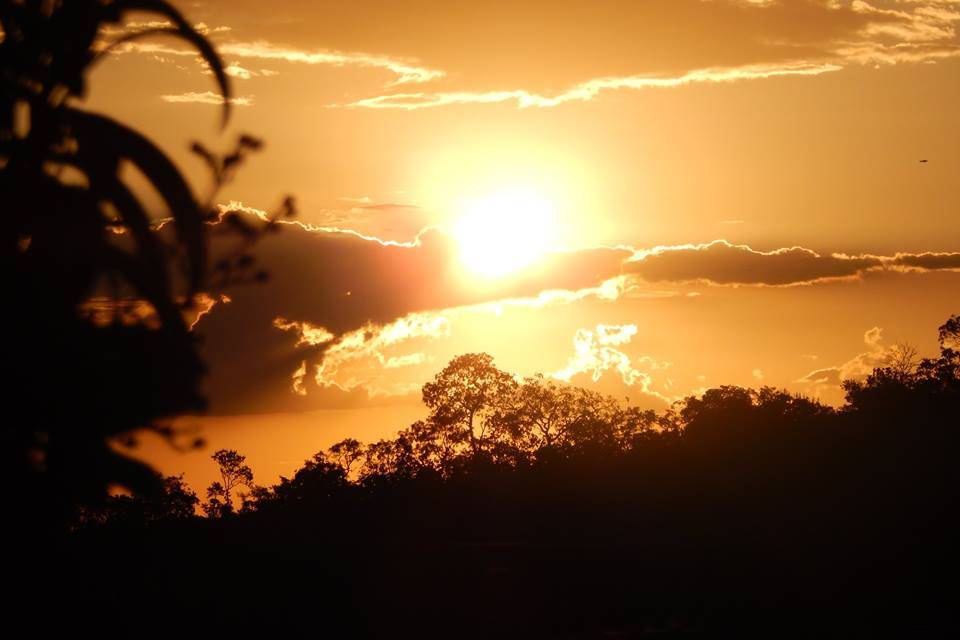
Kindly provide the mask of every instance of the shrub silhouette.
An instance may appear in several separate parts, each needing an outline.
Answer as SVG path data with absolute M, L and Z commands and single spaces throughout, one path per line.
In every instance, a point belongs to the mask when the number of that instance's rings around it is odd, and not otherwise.
M 52 526 L 67 520 L 78 504 L 95 505 L 103 501 L 110 485 L 121 485 L 142 496 L 161 496 L 164 484 L 152 470 L 111 446 L 140 427 L 173 437 L 165 418 L 205 408 L 199 385 L 205 370 L 185 317 L 201 296 L 213 294 L 218 287 L 255 277 L 246 248 L 265 228 L 252 228 L 232 213 L 215 215 L 210 202 L 200 202 L 176 166 L 146 137 L 109 117 L 80 109 L 74 104 L 87 94 L 86 74 L 116 43 L 163 32 L 191 43 L 210 69 L 223 99 L 223 124 L 230 114 L 230 86 L 221 60 L 209 42 L 171 5 L 161 0 L 78 0 L 51 2 L 0 1 L 0 197 L 4 210 L 0 240 L 3 291 L 12 308 L 3 316 L 4 339 L 0 356 L 12 374 L 4 388 L 14 413 L 3 428 L 0 465 L 8 486 L 25 487 L 15 498 L 24 523 Z M 221 158 L 195 143 L 193 150 L 208 161 L 217 188 L 230 178 L 246 153 L 260 148 L 260 141 L 242 135 L 235 150 Z M 154 219 L 120 174 L 127 164 L 136 167 L 162 197 L 166 211 Z M 104 41 L 103 26 L 121 24 L 130 12 L 150 13 L 170 26 L 127 34 L 112 44 Z M 212 260 L 208 250 L 210 229 L 240 231 L 246 240 L 239 252 Z
M 96 525 L 117 526 L 132 528 L 161 522 L 184 521 L 194 517 L 200 501 L 196 494 L 186 485 L 182 475 L 165 477 L 160 480 L 162 491 L 149 497 L 133 495 L 112 495 L 97 509 L 82 509 L 77 524 L 80 528 Z

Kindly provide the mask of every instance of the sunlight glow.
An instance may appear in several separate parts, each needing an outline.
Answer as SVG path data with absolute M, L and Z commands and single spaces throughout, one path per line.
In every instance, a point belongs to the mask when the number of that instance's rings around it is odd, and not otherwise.
M 487 278 L 503 277 L 533 263 L 549 249 L 553 241 L 555 222 L 555 209 L 552 203 L 534 190 L 519 188 L 503 189 L 489 196 L 466 201 L 462 207 L 463 212 L 453 225 L 452 232 L 459 246 L 460 257 L 465 268 L 474 275 Z

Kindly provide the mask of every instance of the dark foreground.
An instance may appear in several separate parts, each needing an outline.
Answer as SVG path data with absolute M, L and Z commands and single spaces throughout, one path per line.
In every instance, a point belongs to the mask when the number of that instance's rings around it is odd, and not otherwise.
M 911 454 L 902 459 L 873 459 L 869 472 L 838 474 L 836 464 L 810 464 L 801 478 L 772 465 L 749 469 L 748 478 L 726 463 L 709 463 L 711 473 L 673 476 L 672 485 L 638 482 L 630 462 L 565 472 L 546 481 L 537 473 L 484 471 L 460 481 L 409 483 L 371 499 L 338 503 L 333 498 L 320 513 L 308 507 L 132 528 L 120 525 L 77 534 L 48 562 L 33 568 L 30 587 L 22 591 L 40 621 L 51 616 L 104 628 L 258 627 L 303 629 L 321 637 L 631 637 L 649 632 L 726 630 L 816 634 L 878 630 L 948 630 L 957 627 L 957 538 L 954 464 L 947 456 L 904 476 L 896 470 Z
M 319 637 L 617 638 L 667 631 L 725 631 L 823 635 L 892 631 L 957 633 L 960 521 L 960 358 L 952 338 L 960 338 L 960 317 L 941 328 L 941 357 L 875 370 L 865 381 L 845 383 L 847 403 L 838 410 L 773 389 L 716 388 L 660 414 L 638 411 L 596 394 L 531 379 L 520 385 L 476 355 L 457 359 L 423 390 L 432 415 L 390 439 L 367 445 L 348 440 L 333 446 L 272 487 L 258 487 L 237 452 L 214 453 L 224 479 L 207 490 L 206 519 L 194 514 L 199 499 L 176 478 L 168 478 L 157 496 L 112 499 L 75 521 L 69 533 L 30 538 L 7 548 L 23 572 L 13 572 L 11 611 L 34 622 L 61 621 L 102 630 L 269 629 L 272 634 L 294 628 Z M 504 383 L 474 407 L 490 427 L 480 440 L 457 412 L 490 380 Z M 237 511 L 231 488 L 239 483 L 249 490 Z

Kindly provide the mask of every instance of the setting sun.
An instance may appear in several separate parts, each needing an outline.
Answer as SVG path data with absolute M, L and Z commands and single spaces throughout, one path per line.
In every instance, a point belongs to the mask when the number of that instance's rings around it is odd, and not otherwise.
M 464 266 L 474 275 L 491 278 L 507 275 L 533 263 L 549 248 L 554 234 L 555 210 L 552 203 L 534 190 L 524 189 L 505 189 L 488 196 L 469 200 L 463 205 L 463 213 L 455 222 L 452 229 L 453 235 L 459 246 L 460 256 Z

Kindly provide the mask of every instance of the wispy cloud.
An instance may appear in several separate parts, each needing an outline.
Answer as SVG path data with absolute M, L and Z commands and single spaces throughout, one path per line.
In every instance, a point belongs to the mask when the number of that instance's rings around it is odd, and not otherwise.
M 594 383 L 600 382 L 607 372 L 614 373 L 626 387 L 635 388 L 644 394 L 654 397 L 668 404 L 676 399 L 665 395 L 653 388 L 655 383 L 652 373 L 665 370 L 673 366 L 668 362 L 661 362 L 647 356 L 632 358 L 620 348 L 628 344 L 638 332 L 636 324 L 616 325 L 599 324 L 595 329 L 578 329 L 573 338 L 574 353 L 563 368 L 550 374 L 550 376 L 568 383 L 584 376 Z
M 121 36 L 153 30 L 174 28 L 174 24 L 166 20 L 151 20 L 149 21 L 129 21 L 120 26 L 116 26 L 108 25 L 101 27 L 100 34 L 103 36 Z M 203 22 L 193 24 L 193 28 L 198 32 L 207 36 L 228 32 L 232 30 L 230 27 L 223 25 L 211 26 Z
M 854 0 L 850 5 L 851 10 L 871 19 L 853 37 L 836 42 L 834 46 L 837 57 L 845 61 L 861 64 L 886 65 L 933 62 L 960 56 L 960 45 L 957 41 L 955 24 L 960 21 L 960 3 L 955 0 L 906 0 L 866 2 L 862 0 Z
M 387 109 L 402 109 L 409 110 L 460 104 L 485 104 L 513 102 L 521 108 L 534 107 L 554 107 L 564 103 L 590 101 L 603 92 L 619 90 L 638 90 L 658 88 L 671 88 L 700 83 L 724 83 L 784 76 L 813 76 L 842 69 L 837 65 L 800 63 L 774 66 L 768 65 L 722 69 L 702 69 L 671 77 L 635 76 L 597 78 L 577 85 L 563 92 L 552 96 L 520 90 L 480 92 L 422 93 L 407 93 L 384 95 L 360 100 L 341 106 Z
M 704 37 L 717 37 L 716 50 L 723 50 L 723 39 L 736 37 L 744 60 L 725 66 L 710 66 L 711 60 L 702 56 L 693 62 L 663 66 L 683 72 L 600 75 L 577 82 L 576 75 L 565 75 L 566 89 L 551 93 L 533 89 L 521 79 L 511 86 L 483 90 L 475 88 L 485 64 L 510 64 L 510 53 L 488 60 L 489 56 L 465 41 L 465 57 L 473 67 L 446 70 L 442 56 L 428 66 L 416 58 L 399 57 L 368 51 L 378 45 L 372 40 L 359 45 L 359 51 L 289 46 L 267 39 L 246 40 L 236 36 L 229 26 L 195 25 L 198 30 L 216 38 L 218 51 L 230 61 L 227 70 L 234 78 L 247 79 L 278 74 L 278 69 L 253 68 L 258 62 L 381 70 L 393 76 L 384 85 L 389 89 L 429 84 L 430 90 L 382 91 L 375 95 L 328 106 L 356 108 L 410 110 L 457 105 L 511 104 L 521 108 L 547 108 L 592 101 L 609 92 L 676 88 L 695 84 L 724 83 L 780 77 L 814 77 L 853 65 L 889 65 L 909 63 L 932 63 L 960 56 L 956 25 L 960 20 L 960 2 L 953 0 L 808 0 L 786 1 L 764 0 L 726 0 L 699 3 L 702 20 L 718 19 L 722 28 L 704 32 Z M 141 53 L 170 63 L 179 56 L 197 57 L 195 51 L 152 41 L 133 41 L 114 48 L 113 53 Z M 166 27 L 164 22 L 136 22 L 103 33 L 107 37 Z M 564 64 L 551 44 L 541 49 L 542 63 L 562 69 Z M 590 27 L 592 33 L 610 26 L 601 11 Z M 581 46 L 603 46 L 601 35 L 584 36 Z M 459 24 L 454 17 L 455 33 L 472 33 L 481 26 Z M 662 21 L 689 19 L 689 12 L 667 12 Z M 679 50 L 692 45 L 685 42 L 676 44 Z M 744 17 L 756 17 L 754 22 L 744 21 Z M 638 7 L 635 15 L 646 16 Z M 622 15 L 619 9 L 609 15 Z
M 420 66 L 414 62 L 374 54 L 319 50 L 303 50 L 278 46 L 265 41 L 249 42 L 227 42 L 217 44 L 217 50 L 223 56 L 252 60 L 281 62 L 297 64 L 368 68 L 387 71 L 397 76 L 385 86 L 423 83 L 445 76 L 443 71 Z M 113 54 L 148 54 L 156 56 L 188 57 L 200 60 L 195 51 L 163 43 L 134 41 L 123 43 L 112 49 Z M 252 71 L 233 61 L 226 69 L 235 77 L 247 80 L 251 77 L 277 75 L 279 71 L 267 69 Z
M 384 380 L 382 374 L 385 369 L 395 369 L 414 366 L 427 362 L 429 358 L 422 352 L 391 354 L 390 350 L 416 339 L 431 340 L 449 335 L 449 321 L 442 313 L 414 313 L 383 325 L 368 323 L 358 329 L 336 336 L 325 328 L 306 321 L 290 321 L 282 317 L 275 318 L 272 325 L 277 329 L 299 335 L 294 348 L 303 348 L 305 357 L 291 375 L 290 389 L 297 396 L 307 396 L 311 388 L 333 388 L 348 392 L 360 388 L 371 396 L 404 395 L 410 391 L 410 384 L 391 383 Z
M 249 69 L 242 66 L 238 62 L 233 62 L 224 68 L 224 72 L 229 76 L 245 80 L 254 77 L 268 77 L 278 75 L 279 72 L 267 69 Z
M 832 394 L 838 392 L 844 380 L 861 380 L 867 376 L 876 368 L 890 365 L 896 354 L 899 347 L 895 345 L 886 345 L 883 341 L 883 328 L 874 326 L 864 333 L 863 340 L 866 350 L 858 354 L 841 364 L 812 371 L 795 382 L 807 387 L 815 396 L 819 397 L 825 393 Z
M 180 94 L 167 94 L 161 95 L 161 99 L 166 102 L 173 103 L 196 103 L 200 104 L 223 105 L 224 99 L 220 94 L 210 91 L 204 92 L 188 92 Z M 253 96 L 238 96 L 228 100 L 232 105 L 239 106 L 249 106 L 253 104 Z
M 273 322 L 273 326 L 283 331 L 291 331 L 299 335 L 298 339 L 294 346 L 316 346 L 327 343 L 335 339 L 335 335 L 326 329 L 306 321 L 290 321 L 282 317 L 276 317 Z
M 320 387 L 333 387 L 348 391 L 362 387 L 369 395 L 402 395 L 410 392 L 412 386 L 408 383 L 389 383 L 381 375 L 384 369 L 393 369 L 418 365 L 427 361 L 425 354 L 418 352 L 389 355 L 388 350 L 417 339 L 432 340 L 449 335 L 450 327 L 448 319 L 441 313 L 413 313 L 385 325 L 369 324 L 343 335 L 324 352 L 314 367 L 314 381 Z
M 891 65 L 905 63 L 931 63 L 960 56 L 955 26 L 960 20 L 960 4 L 954 0 L 877 0 L 873 3 L 857 0 L 846 4 L 833 0 L 807 3 L 808 11 L 819 11 L 818 20 L 824 23 L 842 19 L 848 26 L 854 24 L 851 17 L 859 21 L 859 27 L 838 32 L 823 40 L 809 41 L 802 36 L 765 41 L 765 33 L 757 33 L 757 39 L 770 48 L 766 51 L 757 47 L 755 63 L 721 68 L 701 68 L 670 76 L 651 75 L 603 76 L 578 83 L 559 93 L 551 95 L 520 88 L 485 91 L 449 91 L 393 93 L 374 96 L 335 106 L 359 108 L 411 110 L 455 105 L 512 103 L 519 107 L 554 107 L 568 103 L 591 101 L 604 93 L 613 91 L 674 88 L 701 83 L 721 83 L 789 76 L 809 77 L 840 70 L 849 65 Z M 771 12 L 782 8 L 785 16 L 790 16 L 790 3 L 767 0 L 730 0 L 745 5 L 744 10 Z M 792 48 L 807 50 L 805 56 L 786 61 L 762 62 L 763 56 Z
M 436 79 L 445 75 L 443 71 L 419 66 L 415 62 L 402 60 L 390 57 L 370 54 L 320 50 L 312 51 L 278 46 L 265 41 L 237 42 L 220 44 L 218 48 L 221 54 L 261 60 L 271 60 L 312 65 L 326 65 L 339 67 L 352 66 L 381 69 L 391 72 L 398 77 L 387 85 L 389 86 L 413 83 L 421 83 Z

